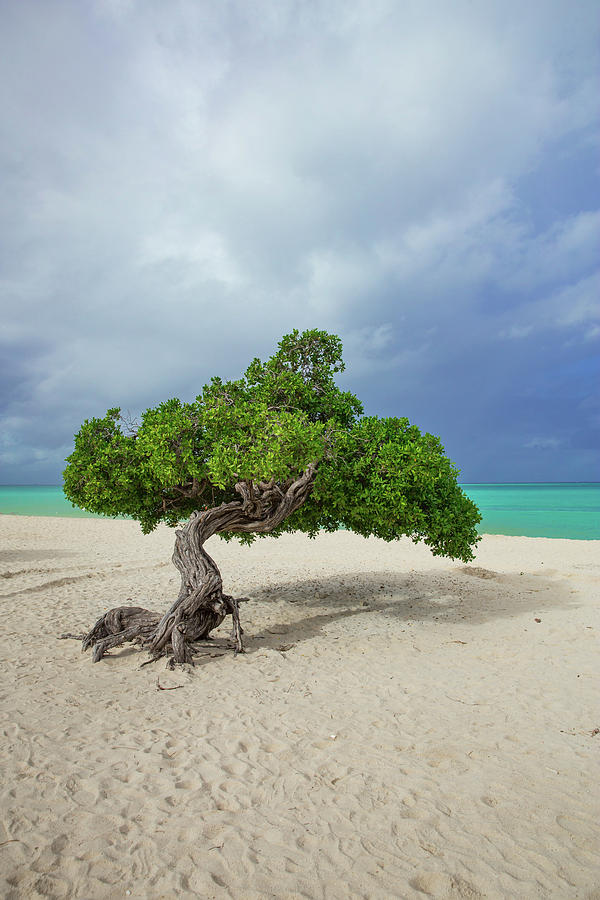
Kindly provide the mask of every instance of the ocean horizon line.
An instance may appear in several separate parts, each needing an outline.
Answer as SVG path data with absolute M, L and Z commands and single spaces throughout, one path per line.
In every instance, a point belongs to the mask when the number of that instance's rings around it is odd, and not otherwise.
M 478 530 L 480 534 L 488 534 L 581 540 L 600 540 L 600 482 L 466 482 L 458 482 L 463 491 L 479 507 L 482 517 Z M 74 505 L 65 497 L 62 484 L 50 484 L 0 485 L 0 514 L 11 515 L 72 517 L 99 517 Z

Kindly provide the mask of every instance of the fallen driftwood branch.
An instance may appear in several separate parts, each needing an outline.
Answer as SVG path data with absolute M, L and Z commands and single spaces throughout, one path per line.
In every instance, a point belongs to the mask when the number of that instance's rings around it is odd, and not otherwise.
M 168 687 L 166 686 L 162 686 L 160 683 L 159 678 L 157 678 L 157 690 L 165 691 L 168 690 L 172 690 L 185 687 L 185 685 L 180 685 Z

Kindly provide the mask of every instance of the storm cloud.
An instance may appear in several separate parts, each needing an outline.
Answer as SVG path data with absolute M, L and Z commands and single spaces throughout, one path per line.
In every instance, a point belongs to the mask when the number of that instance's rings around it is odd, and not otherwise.
M 440 436 L 466 481 L 597 480 L 600 412 L 597 398 L 600 276 L 600 229 L 597 5 L 586 1 L 425 2 L 260 0 L 253 2 L 98 0 L 90 3 L 24 0 L 0 3 L 1 173 L 1 483 L 57 483 L 80 421 L 118 405 L 134 414 L 173 395 L 191 400 L 214 373 L 235 378 L 254 356 L 269 356 L 281 335 L 293 328 L 323 327 L 343 337 L 347 367 L 341 383 L 358 394 L 370 414 L 405 415 Z

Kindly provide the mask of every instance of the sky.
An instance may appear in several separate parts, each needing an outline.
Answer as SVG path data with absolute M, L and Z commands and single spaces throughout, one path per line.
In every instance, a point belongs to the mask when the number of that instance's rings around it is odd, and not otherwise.
M 253 357 L 267 358 L 291 329 L 320 328 L 341 335 L 347 369 L 338 382 L 358 395 L 369 415 L 406 416 L 422 429 L 439 435 L 463 482 L 600 481 L 600 187 L 600 19 L 596 0 L 243 0 L 0 0 L 0 484 L 58 484 L 80 423 L 117 405 L 133 415 L 172 396 L 191 401 L 211 376 L 238 377 Z

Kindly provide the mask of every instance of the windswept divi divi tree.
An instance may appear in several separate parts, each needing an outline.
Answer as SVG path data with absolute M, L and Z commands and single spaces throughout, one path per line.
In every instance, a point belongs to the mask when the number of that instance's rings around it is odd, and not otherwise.
M 422 433 L 405 418 L 363 417 L 360 400 L 335 386 L 334 374 L 343 371 L 341 339 L 324 331 L 312 330 L 285 335 L 267 363 L 255 358 L 241 379 L 228 382 L 215 377 L 192 403 L 171 399 L 144 413 L 138 426 L 125 426 L 118 409 L 110 409 L 104 417 L 83 422 L 64 473 L 64 493 L 73 504 L 94 513 L 131 516 L 147 534 L 160 523 L 183 526 L 176 530 L 173 562 L 182 576 L 179 594 L 163 615 L 136 606 L 118 606 L 102 616 L 83 640 L 83 649 L 93 648 L 93 661 L 99 661 L 107 650 L 128 641 L 138 641 L 156 657 L 169 654 L 176 663 L 192 662 L 194 642 L 205 638 L 230 614 L 233 622 L 232 640 L 235 651 L 243 651 L 238 599 L 224 593 L 220 572 L 203 545 L 214 534 L 248 543 L 257 535 L 301 531 L 315 537 L 319 530 L 334 531 L 342 526 L 366 537 L 373 535 L 388 541 L 407 535 L 430 546 L 432 553 L 470 561 L 478 538 L 479 511 L 457 485 L 457 470 L 445 455 L 438 437 Z

